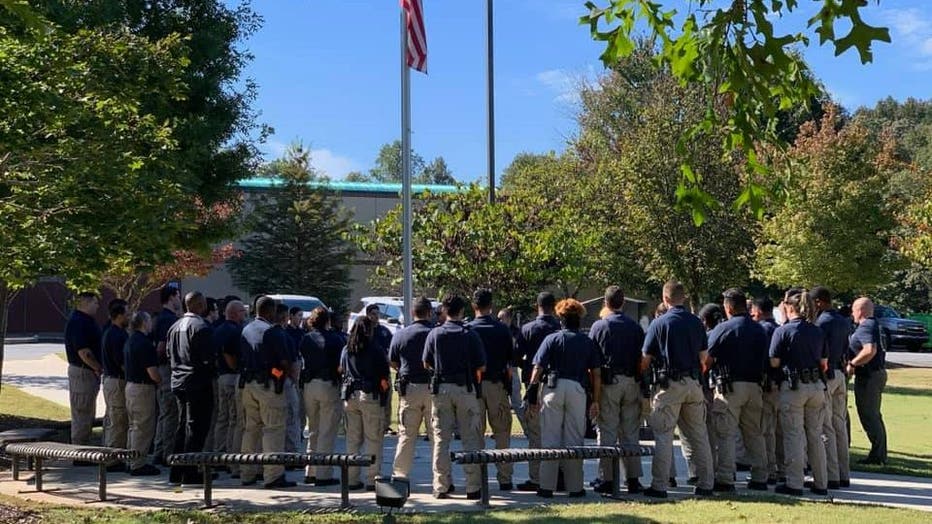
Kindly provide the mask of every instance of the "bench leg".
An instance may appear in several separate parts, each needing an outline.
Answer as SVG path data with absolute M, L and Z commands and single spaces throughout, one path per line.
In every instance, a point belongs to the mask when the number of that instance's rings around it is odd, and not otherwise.
M 341 509 L 348 509 L 350 506 L 349 498 L 348 471 L 348 466 L 344 464 L 340 466 L 341 476 Z
M 481 476 L 480 483 L 480 504 L 484 507 L 490 507 L 490 502 L 488 480 L 488 464 L 482 463 L 480 466 L 480 472 Z
M 14 481 L 19 481 L 19 461 L 17 456 L 11 456 L 12 477 Z
M 42 458 L 36 457 L 34 462 L 35 472 L 35 477 L 36 491 L 41 492 L 42 490 Z
M 106 489 L 107 491 L 107 467 L 106 463 L 101 462 L 98 466 L 99 495 L 99 501 L 107 501 Z
M 613 471 L 613 475 L 614 481 L 612 487 L 612 497 L 616 499 L 620 497 L 621 491 L 620 485 L 622 480 L 621 478 L 620 461 L 619 457 L 613 457 L 611 461 L 611 466 Z
M 203 468 L 204 494 L 205 507 L 209 508 L 213 507 L 212 494 L 212 482 L 213 478 L 212 469 L 206 466 Z

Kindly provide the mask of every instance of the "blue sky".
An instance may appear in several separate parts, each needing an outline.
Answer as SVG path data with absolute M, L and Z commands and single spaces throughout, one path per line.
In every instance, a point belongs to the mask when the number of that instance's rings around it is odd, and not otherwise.
M 265 19 L 264 27 L 244 44 L 256 56 L 245 73 L 258 83 L 260 120 L 277 130 L 262 148 L 268 159 L 279 155 L 288 143 L 299 139 L 312 149 L 314 165 L 336 179 L 353 170 L 368 171 L 381 145 L 400 137 L 399 9 L 397 0 L 254 0 L 254 7 Z M 517 152 L 561 151 L 575 131 L 573 89 L 583 79 L 596 77 L 601 69 L 598 57 L 602 48 L 576 20 L 584 11 L 583 0 L 496 0 L 495 5 L 495 51 L 497 172 L 501 173 Z M 412 72 L 412 146 L 426 160 L 443 155 L 458 180 L 469 181 L 485 177 L 485 0 L 423 0 L 428 38 L 428 76 Z M 932 0 L 882 0 L 879 6 L 872 2 L 864 17 L 869 24 L 889 26 L 894 43 L 875 45 L 874 63 L 863 67 L 853 51 L 836 58 L 830 48 L 812 45 L 804 54 L 834 97 L 849 109 L 872 104 L 886 96 L 932 98 Z M 807 10 L 816 2 L 800 1 Z M 790 21 L 807 18 L 805 11 Z

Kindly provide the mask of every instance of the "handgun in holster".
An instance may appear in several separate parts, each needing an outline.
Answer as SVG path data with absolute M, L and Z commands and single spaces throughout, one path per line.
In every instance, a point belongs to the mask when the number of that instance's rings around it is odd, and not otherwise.
M 272 379 L 275 394 L 282 394 L 284 390 L 285 375 L 284 371 L 278 368 L 274 367 L 270 369 L 270 375 Z
M 378 389 L 379 403 L 380 407 L 386 407 L 389 396 L 387 391 L 382 391 L 380 387 L 376 389 Z
M 473 382 L 475 394 L 477 399 L 482 399 L 482 385 L 481 381 L 475 380 L 475 378 L 473 378 L 471 382 Z
M 607 385 L 611 385 L 615 384 L 615 374 L 610 366 L 604 366 L 600 368 L 601 377 L 601 381 L 603 386 Z
M 244 388 L 246 384 L 246 378 L 245 374 L 241 373 L 240 372 L 238 383 L 238 389 L 244 389 Z
M 347 379 L 349 380 L 344 380 L 341 386 L 340 395 L 341 400 L 346 401 L 350 400 L 352 396 L 353 392 L 353 383 L 351 379 Z
M 558 381 L 558 372 L 555 370 L 550 370 L 546 376 L 546 386 L 548 389 L 552 389 L 556 388 Z
M 789 381 L 790 385 L 790 389 L 794 391 L 799 389 L 799 374 L 795 370 L 791 370 L 787 367 L 784 367 L 783 369 L 785 377 Z
M 396 390 L 399 394 L 400 397 L 405 397 L 407 393 L 407 389 L 409 382 L 406 376 L 402 375 L 398 375 L 396 379 L 394 385 Z
M 440 378 L 438 373 L 434 372 L 431 377 L 430 382 L 431 394 L 435 395 L 439 394 L 440 386 Z

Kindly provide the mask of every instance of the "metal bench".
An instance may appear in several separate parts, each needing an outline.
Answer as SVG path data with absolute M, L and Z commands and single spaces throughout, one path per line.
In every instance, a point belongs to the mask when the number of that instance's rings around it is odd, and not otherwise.
M 46 459 L 72 460 L 96 463 L 98 467 L 98 497 L 100 501 L 106 501 L 107 475 L 106 469 L 108 464 L 118 461 L 126 461 L 136 458 L 139 454 L 134 450 L 117 448 L 90 446 L 81 446 L 55 442 L 41 442 L 13 443 L 6 445 L 4 452 L 12 457 L 14 480 L 18 480 L 19 474 L 17 456 L 35 460 L 35 479 L 36 491 L 42 492 L 42 462 Z
M 543 449 L 487 449 L 483 450 L 451 452 L 451 458 L 455 463 L 463 465 L 479 465 L 481 474 L 481 504 L 489 507 L 488 464 L 514 463 L 519 462 L 563 460 L 574 460 L 611 458 L 615 479 L 620 478 L 620 462 L 622 458 L 649 456 L 653 455 L 654 448 L 649 446 L 572 446 L 574 447 Z M 614 482 L 611 497 L 620 498 L 620 482 Z
M 202 466 L 204 475 L 204 495 L 205 507 L 213 507 L 212 490 L 212 467 L 235 465 L 280 465 L 288 467 L 323 466 L 330 466 L 339 467 L 341 472 L 341 508 L 350 508 L 349 498 L 348 467 L 366 467 L 372 464 L 376 458 L 372 455 L 326 454 L 314 453 L 274 453 L 240 454 L 213 452 L 193 452 L 191 453 L 173 454 L 168 457 L 168 464 L 174 466 Z
M 7 444 L 18 443 L 44 441 L 53 437 L 58 431 L 50 428 L 18 428 L 0 432 L 0 455 L 10 459 L 11 467 L 14 476 L 14 480 L 18 480 L 19 467 L 15 458 L 7 456 L 4 451 Z M 26 465 L 27 469 L 32 469 L 32 459 L 27 459 Z

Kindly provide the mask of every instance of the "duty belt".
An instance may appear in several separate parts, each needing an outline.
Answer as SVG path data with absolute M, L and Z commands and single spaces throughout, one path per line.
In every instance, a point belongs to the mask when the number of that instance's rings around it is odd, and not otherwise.
M 668 371 L 668 376 L 670 380 L 678 381 L 684 379 L 691 378 L 695 380 L 698 380 L 700 376 L 699 370 L 694 368 L 690 370 L 678 370 L 672 369 Z

